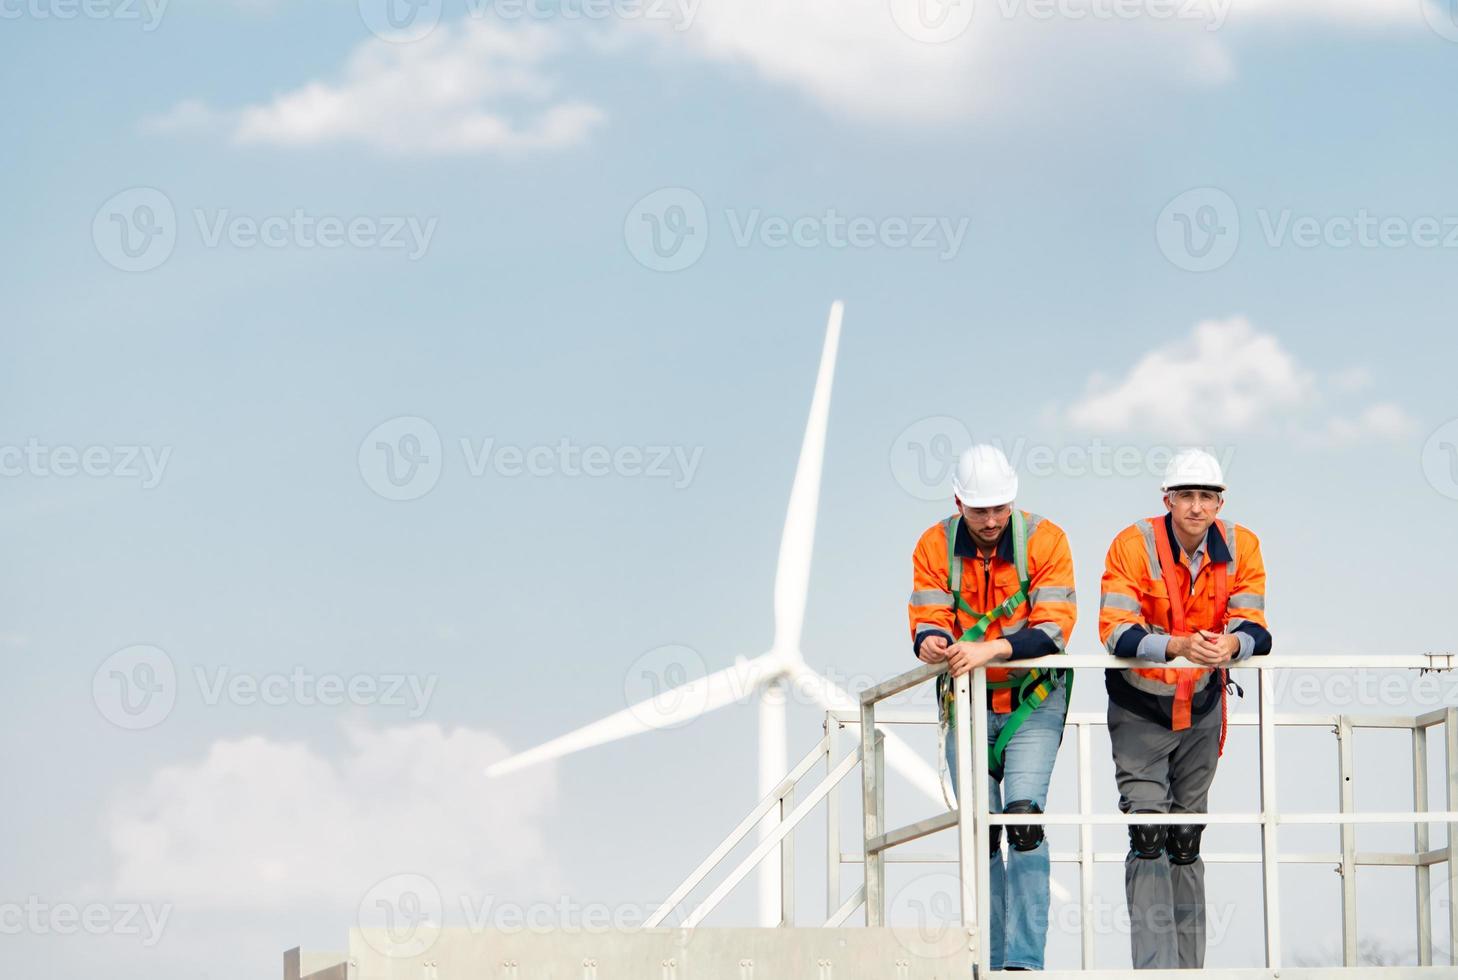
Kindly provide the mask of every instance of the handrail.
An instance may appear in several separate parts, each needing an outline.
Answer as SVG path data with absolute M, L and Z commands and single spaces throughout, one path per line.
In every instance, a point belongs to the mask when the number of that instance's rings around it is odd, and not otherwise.
M 1432 864 L 1447 862 L 1452 868 L 1458 855 L 1458 708 L 1441 708 L 1415 716 L 1275 715 L 1273 670 L 1387 670 L 1448 671 L 1458 667 L 1451 652 L 1412 655 L 1262 656 L 1229 664 L 1231 670 L 1258 670 L 1256 716 L 1232 715 L 1230 724 L 1258 728 L 1259 810 L 1253 813 L 1181 814 L 1181 819 L 1214 824 L 1253 824 L 1260 827 L 1264 918 L 1266 968 L 1273 977 L 1281 966 L 1277 867 L 1282 863 L 1303 863 L 1326 855 L 1280 855 L 1275 834 L 1281 825 L 1334 825 L 1342 828 L 1343 916 L 1344 963 L 1355 966 L 1355 867 L 1369 863 L 1414 867 L 1418 885 L 1420 918 L 1430 907 L 1422 887 Z M 1357 813 L 1350 792 L 1343 792 L 1341 813 L 1279 813 L 1276 803 L 1275 727 L 1320 725 L 1334 730 L 1341 746 L 1340 773 L 1345 788 L 1351 786 L 1351 733 L 1358 728 L 1410 729 L 1413 733 L 1414 766 L 1426 761 L 1425 729 L 1442 724 L 1446 738 L 1448 807 L 1438 812 L 1426 809 L 1426 772 L 1414 770 L 1414 810 L 1410 813 Z M 1091 899 L 1093 862 L 1111 857 L 1093 852 L 1092 826 L 1168 823 L 1167 814 L 1097 814 L 1090 812 L 1087 780 L 1088 730 L 1098 719 L 1079 715 L 1069 719 L 1079 730 L 1080 798 L 1077 814 L 989 814 L 984 807 L 965 807 L 894 830 L 885 830 L 881 778 L 871 767 L 862 767 L 865 820 L 862 855 L 867 926 L 884 925 L 885 865 L 889 848 L 952 827 L 957 828 L 963 926 L 971 932 L 980 974 L 988 971 L 990 855 L 977 842 L 987 840 L 993 825 L 1076 825 L 1082 830 L 1078 856 L 1084 904 Z M 972 719 L 972 726 L 958 726 L 954 755 L 958 786 L 986 786 L 988 754 L 971 748 L 987 744 L 987 672 L 982 667 L 956 679 L 953 688 L 957 717 Z M 831 711 L 828 716 L 860 727 L 863 746 L 876 730 L 876 704 L 947 672 L 946 662 L 920 665 L 861 692 L 859 712 Z M 1414 854 L 1356 852 L 1353 830 L 1359 824 L 1412 823 L 1415 829 Z M 1017 668 L 1127 669 L 1145 666 L 1143 661 L 1104 654 L 1060 654 L 1018 661 Z M 1458 872 L 1448 881 L 1450 934 L 1458 938 Z M 1431 963 L 1431 923 L 1419 921 L 1420 964 Z M 1449 844 L 1431 850 L 1426 829 L 1436 823 L 1447 824 Z M 1093 946 L 1085 929 L 1082 946 L 1085 970 L 1092 966 Z M 1458 942 L 1454 942 L 1449 958 L 1458 966 Z
M 1232 670 L 1258 670 L 1256 711 L 1231 714 L 1230 727 L 1257 728 L 1259 757 L 1259 808 L 1253 812 L 1181 815 L 1181 819 L 1217 825 L 1254 825 L 1261 828 L 1261 851 L 1206 855 L 1214 863 L 1260 863 L 1262 870 L 1266 970 L 1234 971 L 1266 979 L 1280 974 L 1278 868 L 1280 864 L 1335 864 L 1342 873 L 1343 959 L 1348 967 L 1356 965 L 1355 868 L 1366 866 L 1412 867 L 1418 889 L 1419 964 L 1428 967 L 1432 960 L 1430 868 L 1458 858 L 1458 708 L 1441 708 L 1410 716 L 1396 714 L 1276 713 L 1272 670 L 1387 670 L 1448 671 L 1458 668 L 1450 652 L 1417 655 L 1265 656 L 1230 664 Z M 755 807 L 644 924 L 656 927 L 778 806 L 780 822 L 689 915 L 682 926 L 694 928 L 762 861 L 780 847 L 784 927 L 793 924 L 791 834 L 823 800 L 827 805 L 827 927 L 839 926 L 864 905 L 867 925 L 884 925 L 886 863 L 958 862 L 961 868 L 962 918 L 976 952 L 980 975 L 988 975 L 986 896 L 990 893 L 989 853 L 976 842 L 986 840 L 994 826 L 1037 824 L 1080 827 L 1076 852 L 1050 852 L 1050 861 L 1079 863 L 1083 905 L 1092 900 L 1094 864 L 1124 861 L 1124 853 L 1093 850 L 1094 826 L 1168 823 L 1168 814 L 1092 813 L 1089 779 L 1090 731 L 1108 720 L 1099 712 L 1071 712 L 1065 722 L 1078 730 L 1079 794 L 1077 813 L 991 814 L 979 806 L 942 812 L 896 829 L 885 827 L 882 725 L 935 723 L 935 719 L 891 705 L 878 717 L 877 704 L 945 673 L 947 664 L 920 665 L 860 693 L 858 710 L 827 709 L 825 735 Z M 1340 812 L 1280 813 L 1276 806 L 1275 733 L 1278 727 L 1326 727 L 1338 736 L 1343 791 Z M 1363 729 L 1409 730 L 1413 736 L 1414 812 L 1357 812 L 1350 790 L 1354 732 Z M 971 733 L 960 727 L 954 756 L 959 786 L 986 785 L 987 754 L 969 749 L 987 742 L 986 672 L 978 668 L 952 685 L 960 717 L 972 719 Z M 861 764 L 864 830 L 860 855 L 840 853 L 836 786 L 857 764 Z M 1341 851 L 1277 854 L 1275 834 L 1280 826 L 1322 825 L 1342 828 Z M 1413 824 L 1414 852 L 1356 851 L 1354 834 L 1360 824 Z M 1447 808 L 1428 810 L 1426 729 L 1443 726 L 1447 767 Z M 1131 669 L 1145 663 L 1103 654 L 1063 654 L 1018 661 L 1018 668 Z M 892 848 L 955 828 L 958 844 L 956 855 L 920 853 L 892 857 Z M 840 865 L 860 861 L 865 879 L 844 901 L 839 895 Z M 796 786 L 822 758 L 827 763 L 823 779 L 808 796 L 796 801 Z M 1458 935 L 1458 876 L 1447 884 L 1450 934 Z M 860 729 L 848 754 L 837 761 L 837 727 Z M 1093 967 L 1093 936 L 1085 929 L 1081 939 L 1084 971 Z M 1434 823 L 1447 826 L 1448 844 L 1431 848 L 1428 830 Z M 1066 978 L 1084 975 L 1074 971 L 1052 971 Z M 1458 945 L 1449 956 L 1458 965 Z
M 1421 654 L 1303 655 L 1268 655 L 1248 658 L 1228 665 L 1231 670 L 1269 670 L 1286 668 L 1301 669 L 1407 669 L 1443 671 L 1458 668 L 1458 654 L 1442 652 Z M 1148 666 L 1147 662 L 1132 658 L 1122 658 L 1106 654 L 1057 654 L 1019 660 L 1015 667 L 1131 669 Z M 911 688 L 947 670 L 947 663 L 923 664 L 862 691 L 859 701 L 862 705 L 877 703 Z M 1009 663 L 1001 663 L 993 666 L 1006 667 Z
M 786 819 L 779 824 L 689 916 L 684 923 L 685 928 L 695 927 L 756 865 L 778 845 L 781 840 L 793 830 L 860 760 L 860 751 L 848 755 L 792 812 Z
M 645 927 L 650 928 L 660 925 L 670 912 L 722 861 L 777 804 L 787 791 L 792 790 L 798 781 L 814 766 L 826 749 L 828 739 L 823 739 L 778 783 L 759 802 L 711 854 L 700 863 L 645 922 Z

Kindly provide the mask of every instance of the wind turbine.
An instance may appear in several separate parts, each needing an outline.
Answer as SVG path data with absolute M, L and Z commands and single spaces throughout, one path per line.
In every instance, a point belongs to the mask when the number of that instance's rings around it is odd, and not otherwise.
M 775 628 L 771 648 L 761 655 L 660 694 L 654 698 L 485 768 L 488 776 L 495 777 L 540 762 L 644 732 L 674 726 L 743 699 L 752 690 L 759 698 L 759 784 L 761 797 L 769 792 L 788 772 L 785 687 L 788 682 L 827 709 L 858 709 L 859 701 L 804 663 L 801 646 L 833 376 L 844 304 L 832 303 L 810 410 L 791 490 L 779 551 L 773 594 Z M 937 772 L 893 732 L 886 731 L 884 744 L 887 763 L 939 806 L 945 806 Z M 760 925 L 774 927 L 781 921 L 779 862 L 772 853 L 759 864 Z M 761 839 L 773 831 L 778 818 L 773 812 L 759 827 Z

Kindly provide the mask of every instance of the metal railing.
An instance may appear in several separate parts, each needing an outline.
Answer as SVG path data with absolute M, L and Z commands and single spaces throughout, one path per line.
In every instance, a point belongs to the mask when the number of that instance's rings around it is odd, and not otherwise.
M 740 861 L 721 883 L 691 911 L 681 925 L 686 928 L 699 925 L 756 866 L 777 848 L 781 848 L 781 880 L 782 926 L 793 925 L 794 893 L 794 852 L 790 834 L 822 800 L 833 797 L 833 790 L 862 758 L 858 748 L 836 764 L 831 757 L 832 741 L 827 733 L 750 812 L 644 923 L 647 928 L 657 927 L 754 829 L 761 820 L 772 813 L 778 813 L 779 820 L 774 830 Z M 828 760 L 826 777 L 797 806 L 794 801 L 796 786 L 822 757 Z
M 1258 729 L 1260 811 L 1254 813 L 1180 814 L 1181 822 L 1258 825 L 1261 829 L 1260 854 L 1205 855 L 1206 861 L 1261 863 L 1266 971 L 1240 973 L 1276 977 L 1281 966 L 1278 871 L 1281 863 L 1338 863 L 1343 873 L 1343 946 L 1346 975 L 1357 975 L 1356 868 L 1363 865 L 1412 866 L 1415 872 L 1418 901 L 1418 942 L 1420 967 L 1432 962 L 1430 868 L 1445 861 L 1452 870 L 1458 827 L 1458 708 L 1443 708 L 1416 716 L 1319 714 L 1282 716 L 1275 713 L 1273 678 L 1275 669 L 1410 669 L 1424 671 L 1453 669 L 1451 654 L 1386 657 L 1262 657 L 1241 662 L 1237 668 L 1258 670 L 1256 718 L 1232 717 L 1232 725 L 1253 725 Z M 1032 824 L 1080 826 L 1080 847 L 1076 856 L 1053 855 L 1054 860 L 1073 860 L 1080 865 L 1080 905 L 1086 914 L 1092 905 L 1094 864 L 1100 860 L 1124 862 L 1124 854 L 1095 854 L 1092 839 L 1092 826 L 1169 823 L 1169 814 L 1094 813 L 1091 808 L 1090 729 L 1106 721 L 1094 714 L 1070 715 L 1068 721 L 1078 732 L 1079 813 L 995 814 L 976 806 L 968 820 L 965 807 L 895 829 L 884 828 L 884 778 L 877 766 L 863 766 L 865 901 L 867 926 L 885 925 L 885 855 L 891 848 L 955 826 L 957 832 L 962 925 L 970 931 L 981 975 L 991 969 L 988 957 L 990 852 L 978 842 L 988 841 L 992 825 Z M 1277 804 L 1276 731 L 1277 727 L 1331 727 L 1339 738 L 1340 813 L 1280 813 Z M 1410 812 L 1357 813 L 1353 802 L 1352 739 L 1357 728 L 1408 729 L 1413 733 L 1414 809 Z M 974 721 L 957 729 L 955 765 L 959 787 L 987 787 L 987 752 L 970 749 L 987 744 L 986 675 L 980 668 L 954 682 L 957 717 Z M 946 665 L 924 665 L 863 692 L 859 721 L 862 756 L 874 753 L 878 703 L 934 679 Z M 1340 825 L 1341 854 L 1279 854 L 1276 829 L 1282 825 Z M 1414 853 L 1358 853 L 1355 847 L 1355 825 L 1363 823 L 1411 823 L 1415 826 Z M 1443 725 L 1446 753 L 1447 811 L 1427 811 L 1427 728 Z M 1142 664 L 1106 655 L 1058 655 L 1019 662 L 1019 666 L 1126 669 Z M 1458 939 L 1458 875 L 1449 870 L 1449 935 Z M 1093 939 L 1087 914 L 1080 916 L 1083 968 L 1093 968 Z M 1447 846 L 1430 850 L 1427 830 L 1432 823 L 1448 824 Z M 1458 965 L 1458 942 L 1450 942 L 1449 959 Z
M 1458 707 L 1446 707 L 1416 715 L 1275 712 L 1275 670 L 1387 670 L 1448 671 L 1456 666 L 1450 653 L 1410 656 L 1315 657 L 1269 656 L 1243 661 L 1234 669 L 1258 671 L 1256 716 L 1230 715 L 1231 728 L 1256 728 L 1259 762 L 1259 810 L 1250 813 L 1180 814 L 1181 821 L 1260 827 L 1259 852 L 1201 853 L 1206 863 L 1248 863 L 1261 865 L 1265 969 L 1205 972 L 1243 977 L 1298 976 L 1307 971 L 1282 969 L 1279 912 L 1279 867 L 1284 864 L 1334 864 L 1342 874 L 1343 977 L 1432 977 L 1431 868 L 1446 862 L 1452 870 L 1458 847 Z M 887 862 L 957 863 L 961 924 L 971 939 L 980 976 L 988 976 L 990 869 L 990 849 L 982 846 L 994 825 L 1029 824 L 1080 827 L 1077 852 L 1050 852 L 1051 862 L 1079 865 L 1081 971 L 1044 971 L 1045 977 L 1084 976 L 1094 968 L 1094 934 L 1090 928 L 1096 864 L 1125 862 L 1126 851 L 1094 851 L 1093 827 L 1170 822 L 1169 814 L 1094 812 L 1092 776 L 1092 730 L 1108 723 L 1102 712 L 1069 712 L 1066 723 L 1076 734 L 1078 809 L 1030 815 L 991 814 L 985 807 L 957 808 L 897 828 L 886 827 L 883 727 L 890 724 L 937 725 L 936 716 L 897 708 L 877 710 L 881 702 L 933 681 L 947 665 L 923 665 L 862 692 L 859 711 L 827 710 L 825 734 L 644 923 L 658 927 L 768 815 L 779 822 L 680 923 L 697 927 L 760 862 L 780 851 L 782 926 L 795 925 L 793 832 L 822 801 L 826 803 L 827 927 L 842 926 L 864 905 L 867 926 L 885 926 Z M 1369 866 L 1412 867 L 1416 885 L 1418 968 L 1359 968 L 1356 868 Z M 1328 728 L 1338 737 L 1339 812 L 1283 813 L 1277 806 L 1276 730 L 1287 728 Z M 1414 804 L 1411 812 L 1356 812 L 1353 758 L 1354 735 L 1358 729 L 1410 730 Z M 973 719 L 972 729 L 959 725 L 954 756 L 958 786 L 987 787 L 987 752 L 967 750 L 987 744 L 986 674 L 981 668 L 954 681 L 957 717 Z M 864 827 L 859 854 L 841 852 L 840 802 L 834 788 L 865 758 L 872 764 L 861 766 Z M 1279 853 L 1276 832 L 1281 825 L 1333 825 L 1341 828 L 1339 852 Z M 1357 824 L 1413 824 L 1414 843 L 1412 852 L 1361 852 L 1356 849 Z M 1440 726 L 1444 737 L 1447 810 L 1428 811 L 1428 729 Z M 1127 669 L 1140 663 L 1105 655 L 1059 655 L 1019 662 L 1019 667 Z M 955 828 L 957 853 L 890 857 L 895 847 Z M 1449 960 L 1458 966 L 1458 872 L 1447 881 Z M 864 882 L 842 900 L 842 865 L 862 863 Z M 817 762 L 824 762 L 824 778 L 797 803 L 797 785 L 812 774 Z M 852 750 L 839 759 L 838 730 L 851 726 L 860 730 Z M 1428 831 L 1435 822 L 1447 825 L 1447 844 L 1432 849 Z

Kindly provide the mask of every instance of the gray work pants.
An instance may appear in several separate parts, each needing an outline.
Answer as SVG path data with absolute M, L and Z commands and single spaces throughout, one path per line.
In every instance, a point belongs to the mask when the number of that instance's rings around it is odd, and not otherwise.
M 1218 759 L 1221 713 L 1219 705 L 1192 720 L 1190 728 L 1176 732 L 1110 702 L 1108 719 L 1122 812 L 1204 813 Z M 1206 921 L 1203 860 L 1197 857 L 1192 864 L 1172 865 L 1166 851 L 1155 858 L 1139 858 L 1132 845 L 1126 858 L 1126 898 L 1131 921 L 1132 962 L 1134 969 L 1203 968 L 1206 938 Z

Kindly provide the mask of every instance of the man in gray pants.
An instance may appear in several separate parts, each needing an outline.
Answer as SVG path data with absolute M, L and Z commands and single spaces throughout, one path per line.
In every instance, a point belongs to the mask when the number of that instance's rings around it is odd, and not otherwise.
M 1203 967 L 1206 942 L 1204 863 L 1198 857 L 1200 825 L 1145 825 L 1131 828 L 1131 849 L 1126 858 L 1125 878 L 1134 969 Z M 1209 710 L 1187 730 L 1178 733 L 1153 724 L 1112 702 L 1107 713 L 1123 813 L 1204 813 L 1216 768 L 1222 727 L 1220 710 Z
M 1204 813 L 1224 740 L 1227 664 L 1269 652 L 1271 640 L 1265 617 L 1265 571 L 1257 537 L 1242 525 L 1217 520 L 1226 488 L 1218 461 L 1200 450 L 1185 450 L 1173 457 L 1163 484 L 1166 513 L 1137 522 L 1119 534 L 1108 551 L 1101 589 L 1100 636 L 1111 654 L 1139 662 L 1137 667 L 1106 671 L 1109 729 L 1123 813 Z M 1200 849 L 1203 824 L 1131 824 L 1125 879 L 1131 923 L 1131 958 L 1135 968 L 1203 968 L 1206 942 L 1204 872 Z

